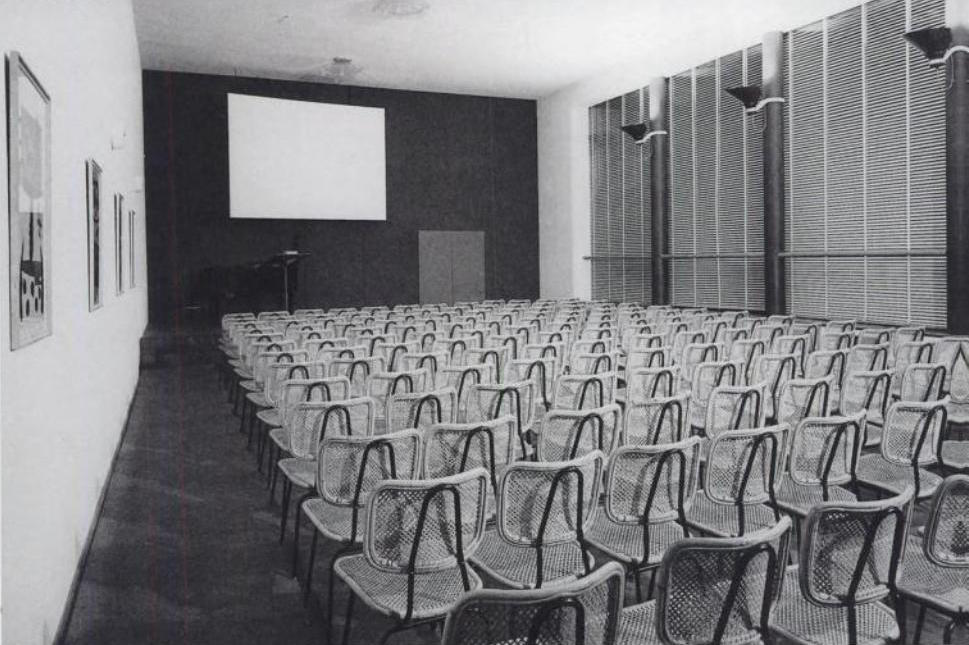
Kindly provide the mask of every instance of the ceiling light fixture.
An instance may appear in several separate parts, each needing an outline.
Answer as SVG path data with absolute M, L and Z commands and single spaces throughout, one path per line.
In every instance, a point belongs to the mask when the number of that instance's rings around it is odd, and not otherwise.
M 391 16 L 403 17 L 419 15 L 425 12 L 430 6 L 428 0 L 377 0 L 372 9 L 374 13 L 379 13 Z

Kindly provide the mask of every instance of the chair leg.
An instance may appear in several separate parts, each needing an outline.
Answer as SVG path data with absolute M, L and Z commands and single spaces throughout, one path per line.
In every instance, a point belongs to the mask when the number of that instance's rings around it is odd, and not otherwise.
M 943 639 L 943 645 L 951 645 L 952 641 L 952 635 L 957 624 L 957 619 L 952 619 L 946 626 L 944 630 Z
M 919 611 L 913 642 L 915 645 L 919 645 L 921 641 L 921 636 L 924 624 L 925 617 L 926 613 L 926 606 L 921 604 Z
M 327 602 L 325 622 L 326 634 L 326 639 L 327 643 L 332 642 L 332 630 L 334 609 L 335 577 L 335 564 L 338 558 L 353 549 L 353 545 L 349 544 L 337 550 L 331 557 L 328 564 L 328 579 Z
M 652 599 L 653 597 L 656 577 L 658 569 L 654 567 L 651 571 L 649 586 L 647 593 L 647 600 Z
M 312 497 L 313 491 L 311 490 L 300 497 L 296 505 L 294 516 L 294 533 L 292 563 L 292 575 L 296 578 L 298 569 L 298 560 L 299 550 L 298 546 L 299 540 L 299 533 L 301 521 L 302 506 L 304 502 Z
M 352 616 L 355 599 L 355 594 L 351 591 L 348 601 L 342 638 L 342 645 L 348 645 L 349 641 L 351 622 L 352 624 Z
M 285 530 L 288 517 L 289 503 L 292 490 L 292 482 L 287 478 L 283 483 L 281 517 L 279 543 L 282 544 L 284 540 Z
M 273 467 L 272 478 L 270 489 L 270 502 L 273 502 L 275 498 L 275 494 L 276 486 L 278 481 L 279 469 L 279 460 L 278 458 L 273 462 L 272 467 Z
M 635 570 L 634 574 L 637 604 L 641 604 L 643 601 L 642 595 L 641 578 L 642 571 L 638 566 Z
M 265 425 L 261 419 L 257 419 L 257 448 L 256 452 L 257 468 L 257 472 L 262 473 L 263 471 L 263 458 L 265 450 Z
M 314 529 L 310 549 L 303 599 L 303 607 L 307 606 L 311 591 L 312 580 L 319 533 L 320 532 Z
M 899 641 L 900 645 L 905 645 L 907 636 L 907 609 L 905 601 L 903 600 L 901 596 L 896 594 L 894 604 L 895 608 L 896 618 L 899 628 L 900 637 Z
M 248 404 L 248 399 L 243 397 L 240 416 L 239 434 L 245 433 L 245 424 L 247 416 Z

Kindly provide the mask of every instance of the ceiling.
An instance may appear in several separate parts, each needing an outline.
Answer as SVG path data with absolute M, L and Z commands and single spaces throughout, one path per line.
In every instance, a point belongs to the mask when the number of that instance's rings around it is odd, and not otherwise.
M 348 83 L 356 85 L 527 98 L 540 98 L 612 66 L 662 53 L 664 47 L 687 45 L 701 34 L 713 34 L 704 43 L 708 48 L 720 30 L 735 30 L 741 21 L 762 9 L 770 13 L 791 0 L 525 0 L 133 0 L 143 68 Z M 334 57 L 353 59 L 351 64 L 332 66 Z M 336 79 L 349 66 L 354 73 Z M 771 28 L 790 28 L 796 24 L 779 24 Z

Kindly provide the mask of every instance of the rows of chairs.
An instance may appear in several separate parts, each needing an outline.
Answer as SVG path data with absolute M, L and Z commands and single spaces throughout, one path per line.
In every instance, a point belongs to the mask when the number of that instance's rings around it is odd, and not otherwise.
M 384 641 L 399 631 L 445 620 L 444 639 L 447 643 L 552 642 L 686 643 L 761 642 L 778 635 L 802 643 L 882 642 L 905 634 L 903 602 L 918 603 L 917 642 L 928 608 L 949 617 L 945 638 L 969 622 L 969 478 L 969 442 L 958 434 L 969 419 L 969 338 L 930 338 L 922 328 L 869 328 L 852 321 L 806 322 L 783 316 L 566 300 L 510 301 L 227 315 L 222 322 L 220 374 L 273 500 L 281 478 L 280 543 L 293 511 L 292 572 L 298 572 L 302 518 L 313 530 L 302 590 L 309 600 L 319 538 L 339 544 L 326 569 L 326 636 L 333 638 L 334 586 L 341 581 L 351 591 L 341 640 L 348 643 L 356 600 L 396 621 Z M 925 529 L 909 529 L 918 503 L 929 512 Z M 624 608 L 625 579 L 635 584 L 635 602 Z

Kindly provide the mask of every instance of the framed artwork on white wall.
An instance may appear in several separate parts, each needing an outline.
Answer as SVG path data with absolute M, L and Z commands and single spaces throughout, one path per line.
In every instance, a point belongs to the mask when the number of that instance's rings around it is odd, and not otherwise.
M 6 55 L 7 124 L 9 171 L 9 241 L 10 321 L 11 351 L 25 346 L 52 334 L 51 287 L 51 148 L 50 97 L 19 54 L 14 51 Z
M 86 161 L 87 211 L 87 265 L 89 311 L 94 311 L 102 306 L 101 235 L 101 201 L 102 169 L 92 158 Z
M 123 252 L 124 246 L 124 198 L 122 194 L 115 194 L 114 199 L 114 247 L 115 279 L 116 295 L 121 295 L 124 291 L 124 256 Z

